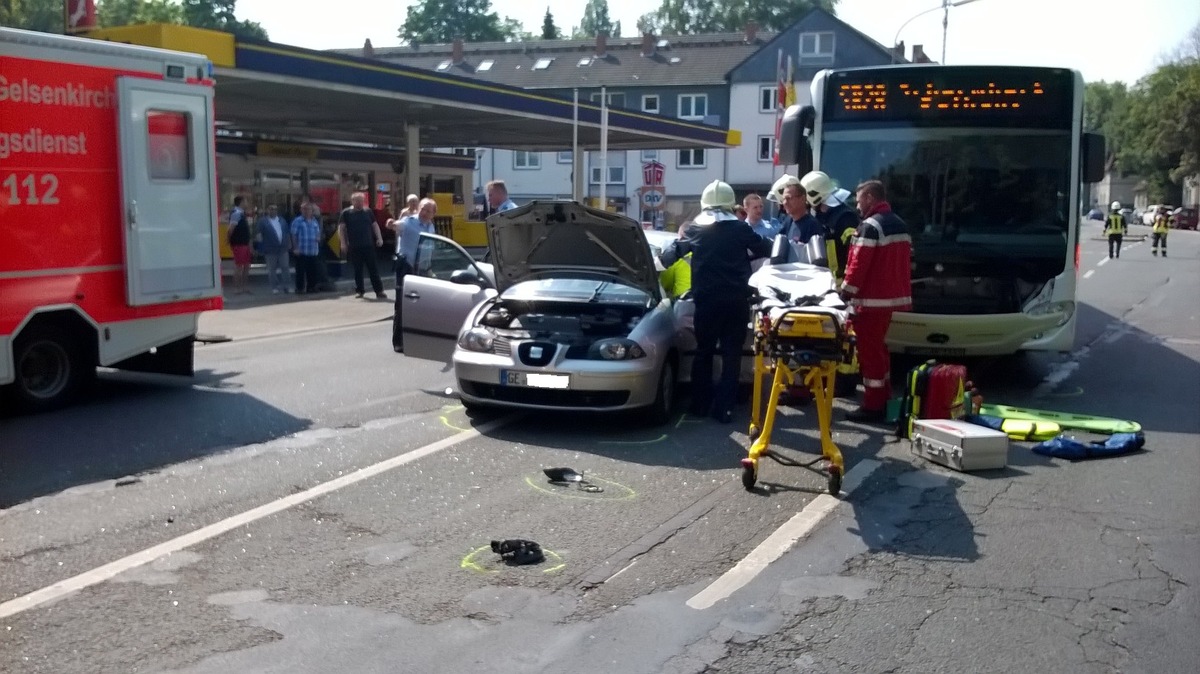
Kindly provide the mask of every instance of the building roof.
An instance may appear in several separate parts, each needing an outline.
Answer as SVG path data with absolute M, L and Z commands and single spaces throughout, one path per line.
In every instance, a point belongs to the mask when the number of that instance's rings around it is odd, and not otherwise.
M 461 60 L 454 64 L 455 44 L 439 44 L 331 50 L 337 53 L 360 56 L 367 54 L 378 60 L 429 70 L 450 73 L 527 89 L 611 86 L 615 87 L 724 85 L 729 72 L 773 38 L 775 33 L 755 32 L 748 42 L 746 32 L 654 37 L 650 56 L 643 55 L 644 37 L 604 39 L 604 57 L 597 57 L 600 40 L 534 40 L 522 42 L 489 42 L 461 44 Z

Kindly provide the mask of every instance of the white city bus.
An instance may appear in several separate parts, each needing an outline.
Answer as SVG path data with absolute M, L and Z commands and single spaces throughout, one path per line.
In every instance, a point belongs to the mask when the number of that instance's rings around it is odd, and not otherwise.
M 786 113 L 780 147 L 782 163 L 799 165 L 801 174 L 815 166 L 849 189 L 868 179 L 883 180 L 891 206 L 908 223 L 913 240 L 913 311 L 895 314 L 887 339 L 892 352 L 953 357 L 1008 354 L 1023 350 L 1068 351 L 1073 348 L 1077 310 L 1076 303 L 1081 189 L 1084 182 L 1096 182 L 1103 172 L 1104 138 L 1082 131 L 1084 80 L 1076 70 L 1036 67 L 901 65 L 821 71 L 812 81 L 812 106 L 795 106 Z

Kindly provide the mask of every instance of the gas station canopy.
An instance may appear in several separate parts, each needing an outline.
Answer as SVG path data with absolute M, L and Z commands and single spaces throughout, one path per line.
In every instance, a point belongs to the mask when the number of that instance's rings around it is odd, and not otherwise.
M 546 94 L 373 60 L 260 41 L 243 40 L 225 33 L 174 25 L 152 24 L 95 30 L 87 34 L 93 38 L 205 54 L 214 63 L 216 122 L 226 132 L 296 139 L 313 139 L 404 146 L 410 124 L 418 128 L 421 147 L 483 147 L 543 151 L 572 149 L 575 102 Z M 740 144 L 740 133 L 726 129 L 629 110 L 609 109 L 608 148 L 615 149 L 725 148 Z M 578 132 L 580 149 L 593 150 L 601 147 L 601 109 L 597 104 L 578 103 Z

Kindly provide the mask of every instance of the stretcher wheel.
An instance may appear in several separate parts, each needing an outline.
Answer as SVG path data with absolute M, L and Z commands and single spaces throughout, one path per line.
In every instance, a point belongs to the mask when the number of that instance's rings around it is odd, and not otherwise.
M 829 469 L 828 489 L 830 494 L 836 497 L 840 494 L 842 483 L 842 473 L 841 469 L 835 466 L 831 466 Z
M 751 459 L 742 459 L 742 483 L 745 489 L 749 491 L 753 489 L 757 481 L 757 462 Z

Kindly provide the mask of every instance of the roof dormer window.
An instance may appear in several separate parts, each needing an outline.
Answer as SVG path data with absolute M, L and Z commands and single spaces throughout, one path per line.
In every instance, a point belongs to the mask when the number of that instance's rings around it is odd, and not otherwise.
M 450 60 L 445 60 L 436 65 L 436 70 L 440 72 L 448 70 L 451 67 L 452 63 Z
M 479 72 L 487 71 L 491 70 L 495 62 L 494 59 L 486 59 L 482 61 L 475 70 Z
M 541 70 L 548 69 L 554 59 L 550 57 L 544 57 L 538 59 L 533 66 L 533 70 Z

